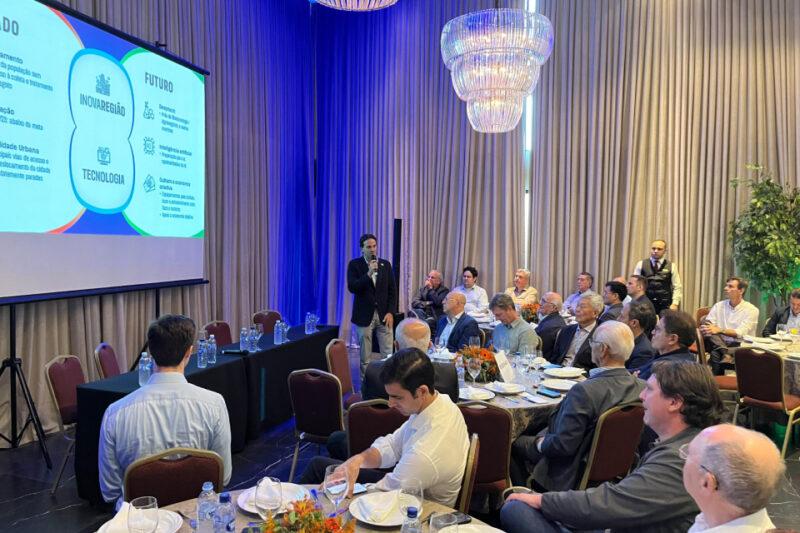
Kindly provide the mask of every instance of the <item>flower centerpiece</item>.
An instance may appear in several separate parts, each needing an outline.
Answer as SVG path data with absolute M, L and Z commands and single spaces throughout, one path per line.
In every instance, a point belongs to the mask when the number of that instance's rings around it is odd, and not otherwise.
M 306 499 L 297 501 L 291 503 L 289 512 L 285 513 L 281 517 L 269 516 L 261 527 L 262 533 L 287 533 L 296 532 L 319 533 L 355 533 L 355 520 L 349 520 L 343 524 L 342 515 L 335 517 L 328 517 L 318 505 L 310 499 Z
M 530 323 L 538 322 L 538 312 L 540 308 L 540 303 L 523 304 L 520 309 L 520 314 L 523 320 Z
M 498 366 L 493 351 L 488 349 L 476 346 L 465 346 L 458 352 L 462 359 L 465 368 L 468 368 L 469 360 L 476 359 L 481 362 L 481 372 L 475 380 L 477 382 L 487 382 L 495 380 L 499 372 Z M 472 379 L 468 372 L 465 372 L 465 378 Z

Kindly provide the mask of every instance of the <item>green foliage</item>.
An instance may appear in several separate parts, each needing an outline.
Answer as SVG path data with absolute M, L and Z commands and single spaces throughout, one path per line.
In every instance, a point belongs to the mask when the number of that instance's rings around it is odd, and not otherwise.
M 763 166 L 747 164 L 746 169 L 756 172 L 756 179 L 735 179 L 730 183 L 734 187 L 744 185 L 751 189 L 751 198 L 747 207 L 731 225 L 730 234 L 733 245 L 733 256 L 739 269 L 765 297 L 773 296 L 777 302 L 784 302 L 800 273 L 800 189 L 781 186 Z

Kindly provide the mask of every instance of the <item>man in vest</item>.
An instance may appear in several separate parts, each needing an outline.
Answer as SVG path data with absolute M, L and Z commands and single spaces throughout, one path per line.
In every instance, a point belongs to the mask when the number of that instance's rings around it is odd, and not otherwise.
M 653 304 L 658 316 L 664 309 L 678 309 L 682 298 L 682 284 L 676 265 L 664 257 L 667 248 L 666 241 L 659 239 L 651 242 L 651 258 L 637 262 L 634 273 L 647 279 L 647 285 L 646 294 Z

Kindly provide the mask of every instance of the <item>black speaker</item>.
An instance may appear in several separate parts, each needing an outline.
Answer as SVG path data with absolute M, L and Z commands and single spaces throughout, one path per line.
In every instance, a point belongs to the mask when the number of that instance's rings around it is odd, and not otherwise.
M 394 219 L 393 228 L 393 248 L 392 263 L 396 287 L 394 288 L 399 292 L 400 269 L 399 267 L 401 250 L 402 234 L 402 219 Z

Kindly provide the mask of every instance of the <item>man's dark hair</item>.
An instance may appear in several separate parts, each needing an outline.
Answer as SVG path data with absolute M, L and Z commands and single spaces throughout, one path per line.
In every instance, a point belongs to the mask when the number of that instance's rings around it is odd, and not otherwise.
M 658 361 L 653 364 L 652 374 L 658 382 L 664 396 L 671 398 L 679 398 L 684 402 L 681 411 L 685 424 L 700 429 L 720 423 L 724 409 L 718 387 L 708 367 L 694 362 L 677 360 L 675 361 Z
M 631 278 L 633 278 L 641 285 L 643 290 L 647 290 L 648 282 L 647 278 L 641 275 L 633 274 L 635 275 L 631 275 Z
M 376 241 L 377 244 L 377 238 L 375 235 L 368 233 L 362 235 L 359 239 L 359 248 L 363 248 L 364 244 L 367 240 L 372 239 Z
M 148 350 L 158 367 L 174 367 L 179 365 L 188 349 L 193 345 L 196 335 L 196 327 L 194 321 L 186 316 L 180 315 L 167 314 L 160 317 L 149 325 L 147 333 Z
M 383 385 L 396 383 L 416 397 L 416 390 L 424 384 L 433 395 L 435 377 L 433 364 L 426 354 L 418 348 L 405 348 L 397 352 L 384 363 L 379 376 Z
M 608 281 L 605 285 L 610 291 L 614 293 L 618 296 L 620 301 L 624 300 L 627 296 L 627 290 L 626 285 L 622 283 L 617 281 Z
M 790 298 L 796 299 L 800 299 L 800 288 L 796 288 L 792 290 L 790 294 Z
M 656 315 L 653 306 L 646 302 L 632 301 L 628 304 L 628 316 L 629 320 L 637 320 L 642 330 L 647 333 L 654 329 L 656 322 Z
M 737 288 L 742 290 L 745 293 L 749 285 L 749 282 L 745 279 L 738 277 L 734 276 L 727 278 L 726 282 L 735 281 L 737 282 Z
M 489 309 L 492 310 L 496 308 L 507 310 L 515 310 L 515 305 L 513 299 L 508 295 L 504 293 L 499 293 L 494 295 L 489 305 Z
M 589 278 L 590 282 L 590 288 L 593 286 L 594 278 L 592 274 L 586 271 L 584 271 L 579 273 L 579 276 L 586 276 Z
M 465 272 L 470 272 L 473 277 L 476 278 L 478 277 L 478 271 L 475 267 L 469 266 L 463 267 L 462 274 Z
M 696 342 L 696 323 L 694 318 L 686 312 L 675 310 L 666 310 L 661 313 L 660 319 L 663 323 L 665 333 L 669 335 L 673 334 L 677 335 L 679 344 L 684 348 L 687 348 Z

